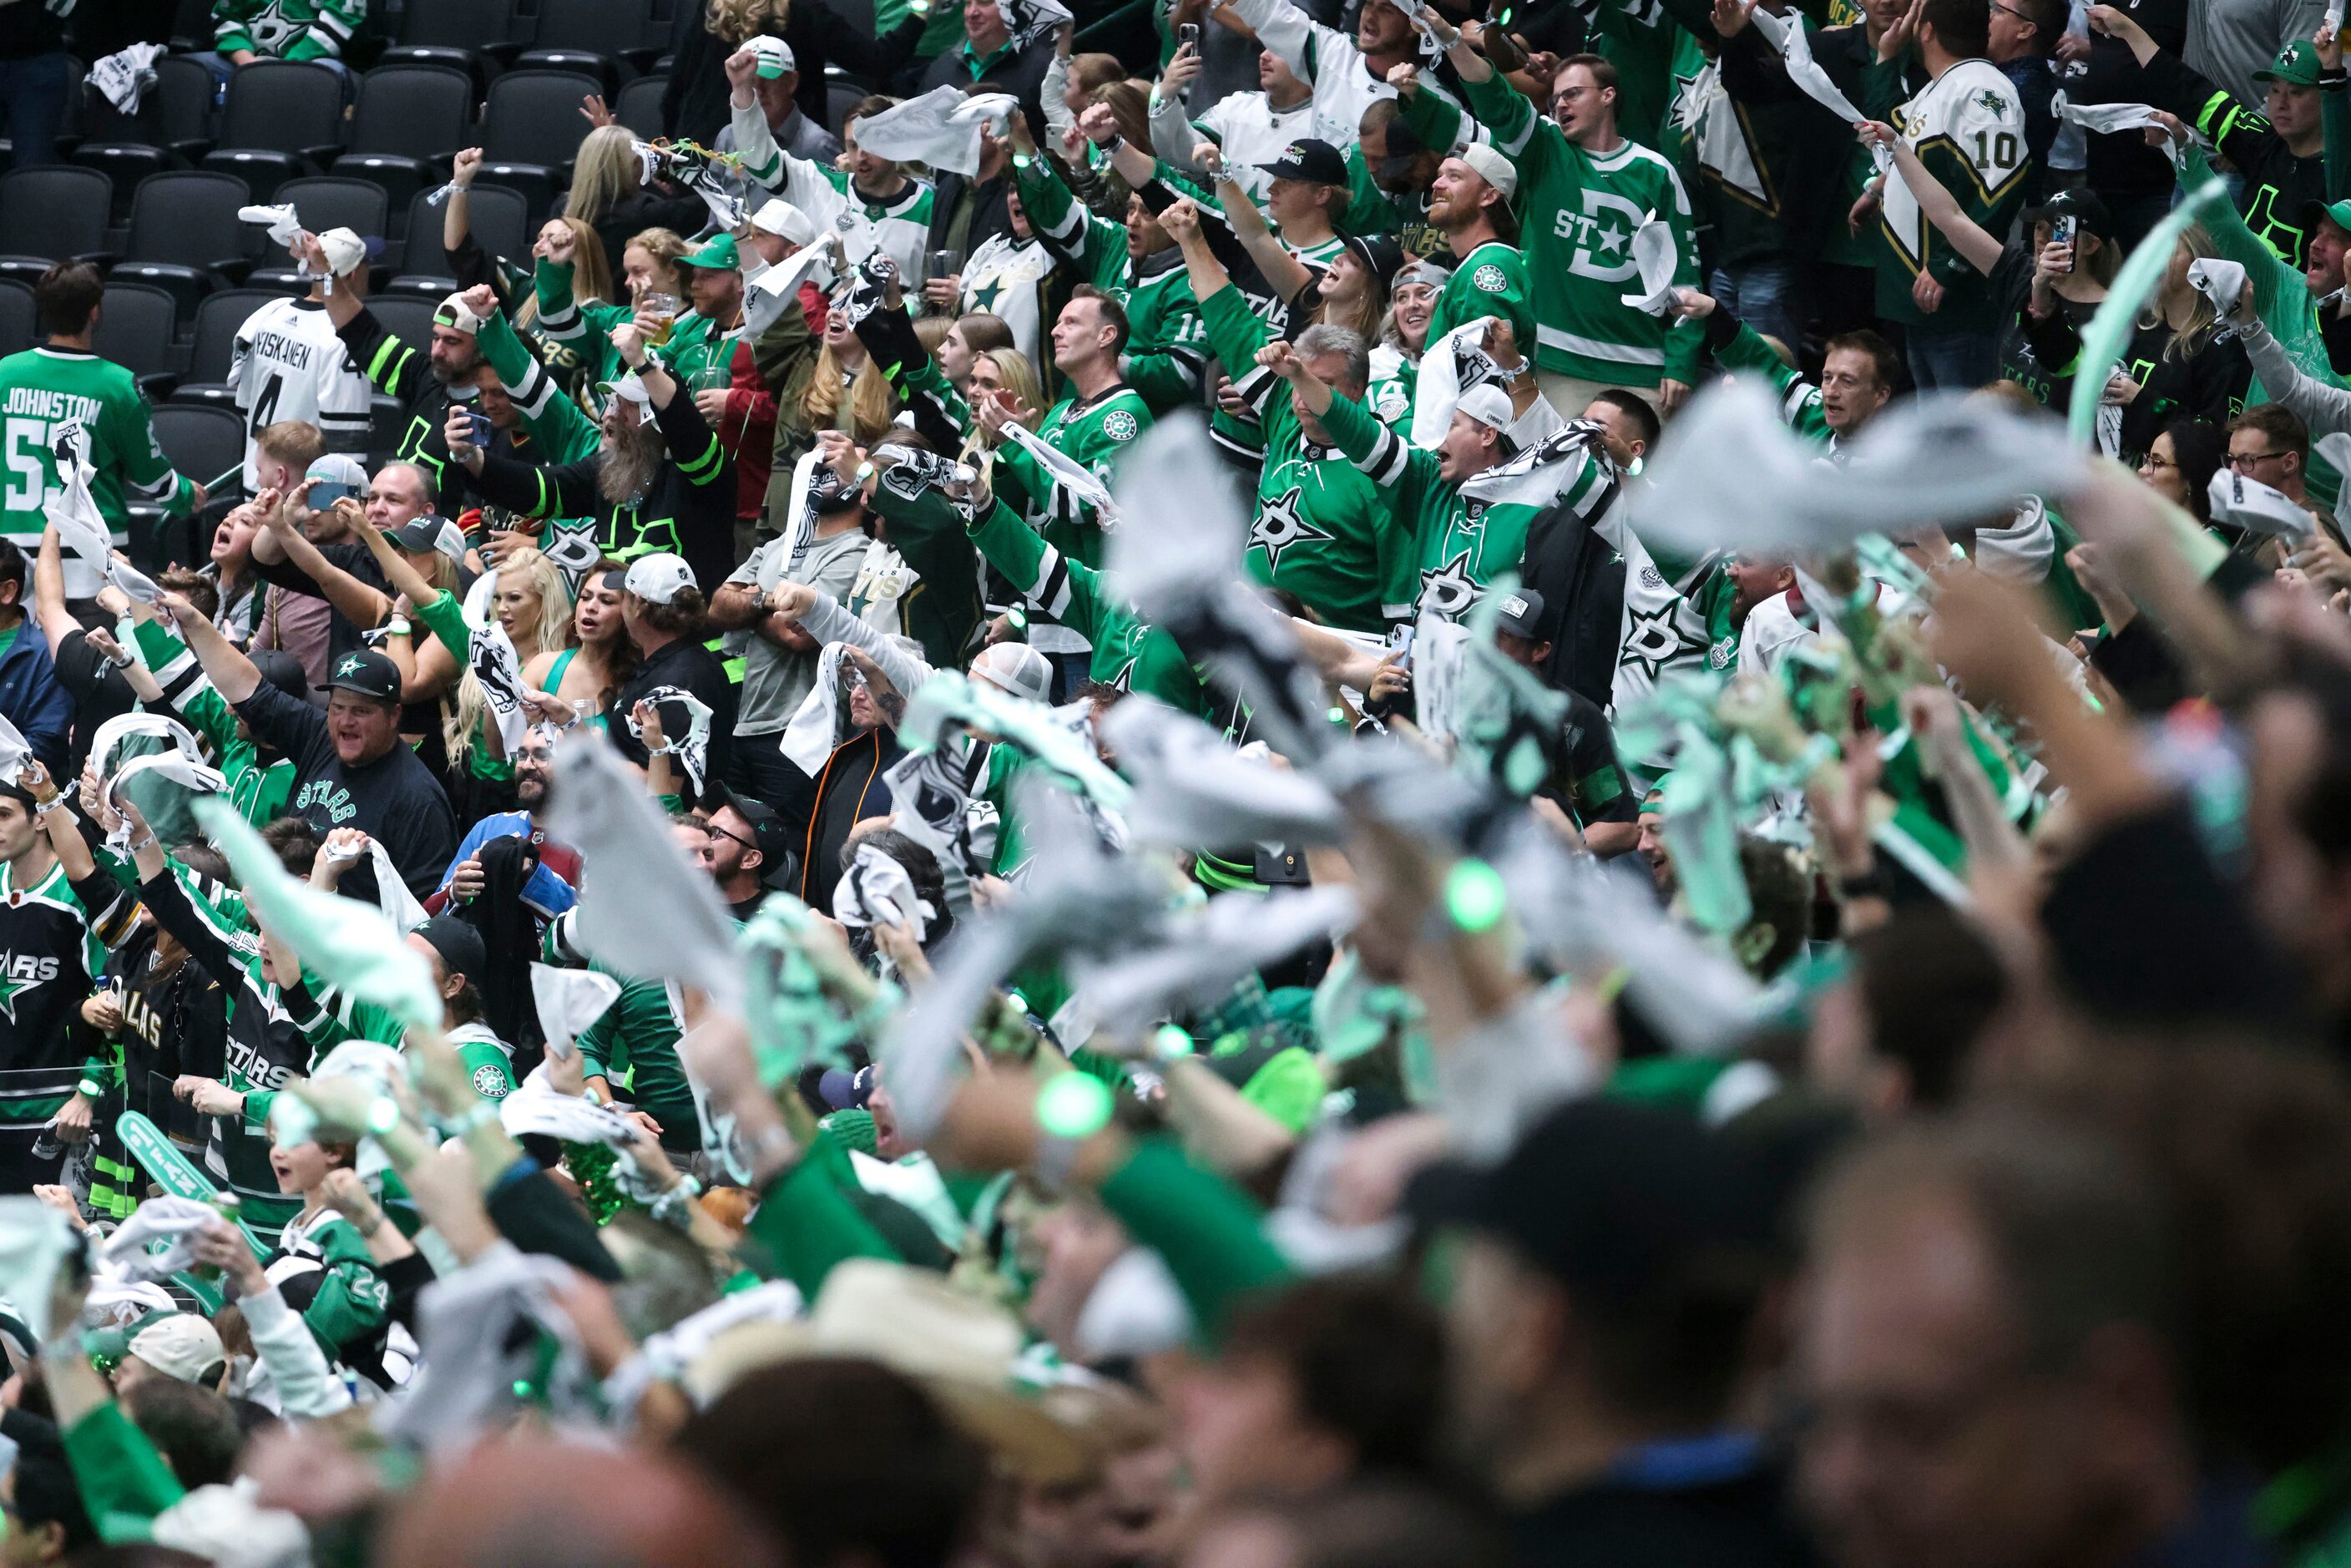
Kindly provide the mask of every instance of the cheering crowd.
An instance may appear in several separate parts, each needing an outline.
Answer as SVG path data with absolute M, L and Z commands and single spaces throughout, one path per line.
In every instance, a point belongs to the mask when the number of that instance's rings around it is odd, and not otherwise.
M 499 166 L 459 148 L 430 204 L 459 284 L 411 337 L 381 319 L 383 241 L 266 201 L 242 212 L 301 284 L 236 334 L 242 470 L 178 473 L 131 372 L 100 356 L 101 267 L 57 262 L 34 290 L 42 346 L 0 361 L 0 1508 L 5 1563 L 743 1568 L 2325 1567 L 2351 1545 L 2351 103 L 2334 15 L 2300 0 L 1893 0 L 1159 5 L 1150 58 L 1100 53 L 1060 0 L 881 7 L 872 35 L 811 0 L 689 5 L 652 141 L 593 99 L 567 192 L 523 256 L 486 249 L 471 211 Z M 219 0 L 214 74 L 359 47 L 363 0 Z M 23 162 L 46 148 L 27 89 L 71 2 L 0 8 L 0 82 Z M 193 550 L 131 540 L 132 507 L 193 521 Z

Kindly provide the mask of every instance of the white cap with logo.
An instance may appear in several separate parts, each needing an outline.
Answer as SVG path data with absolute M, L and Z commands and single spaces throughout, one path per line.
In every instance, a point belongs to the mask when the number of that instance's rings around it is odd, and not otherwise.
M 1506 434 L 1516 422 L 1517 416 L 1509 394 L 1490 382 L 1473 387 L 1462 393 L 1456 404 L 1456 411 L 1474 421 Z
M 696 587 L 694 572 L 684 559 L 673 553 L 662 552 L 642 556 L 628 565 L 623 580 L 623 590 L 651 602 L 668 605 L 681 591 Z

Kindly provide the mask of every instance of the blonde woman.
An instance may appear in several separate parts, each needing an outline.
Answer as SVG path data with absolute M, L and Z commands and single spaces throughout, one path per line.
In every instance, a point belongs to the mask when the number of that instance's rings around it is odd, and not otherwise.
M 589 368 L 588 384 L 612 381 L 624 370 L 611 341 L 611 329 L 632 321 L 638 304 L 652 297 L 667 297 L 681 313 L 687 307 L 684 284 L 676 262 L 693 247 L 674 229 L 654 226 L 632 235 L 621 250 L 621 277 L 613 279 L 606 265 L 604 248 L 591 225 L 572 218 L 557 218 L 541 231 L 546 252 L 535 251 L 534 298 L 544 337 L 575 355 Z M 601 278 L 601 293 L 589 287 Z
M 402 669 L 404 691 L 413 698 L 434 694 L 443 695 L 443 736 L 453 780 L 460 776 L 492 793 L 512 783 L 513 767 L 496 724 L 487 722 L 486 701 L 471 666 L 470 632 L 455 591 L 428 579 L 389 537 L 363 521 L 353 532 L 369 549 L 392 587 L 411 602 L 411 613 L 430 633 L 423 643 L 399 631 L 386 640 L 385 651 Z M 520 549 L 507 555 L 493 570 L 491 612 L 514 646 L 520 664 L 569 645 L 572 624 L 571 599 L 560 570 L 537 550 Z
M 829 315 L 819 357 L 802 405 L 809 429 L 842 429 L 860 446 L 871 445 L 893 421 L 899 406 L 886 378 L 839 310 Z
M 632 237 L 649 228 L 668 228 L 688 235 L 698 231 L 708 222 L 708 208 L 699 196 L 644 184 L 632 131 L 612 123 L 593 129 L 580 144 L 563 214 L 581 220 L 595 230 L 608 258 L 623 253 Z

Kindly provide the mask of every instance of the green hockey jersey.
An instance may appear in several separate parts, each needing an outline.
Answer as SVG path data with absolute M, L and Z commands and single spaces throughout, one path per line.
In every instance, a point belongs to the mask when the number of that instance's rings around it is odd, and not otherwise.
M 1700 348 L 1699 334 L 1686 324 L 1668 325 L 1621 301 L 1638 280 L 1632 247 L 1633 235 L 1653 216 L 1669 225 L 1677 258 L 1674 282 L 1695 288 L 1699 282 L 1690 204 L 1681 179 L 1667 158 L 1630 140 L 1596 156 L 1575 144 L 1499 75 L 1465 87 L 1468 103 L 1520 172 L 1518 207 L 1533 283 L 1538 367 L 1546 371 L 1635 388 L 1654 387 L 1662 378 L 1691 382 Z
M 1616 492 L 1616 474 L 1599 444 L 1597 426 L 1572 424 L 1517 462 L 1458 483 L 1440 476 L 1438 454 L 1412 446 L 1360 404 L 1336 393 L 1322 422 L 1343 451 L 1389 496 L 1393 528 L 1406 531 L 1413 555 L 1414 614 L 1430 612 L 1458 621 L 1477 603 L 1486 584 L 1520 566 L 1532 520 L 1553 504 L 1563 503 L 1578 517 L 1595 520 L 1606 509 Z
M 87 350 L 43 346 L 0 360 L 0 454 L 6 465 L 5 498 L 0 498 L 0 531 L 32 555 L 47 525 L 47 507 L 61 489 L 52 448 L 60 425 L 78 421 L 87 434 L 87 458 L 95 469 L 89 494 L 119 545 L 125 543 L 129 504 L 160 507 L 173 517 L 187 513 L 197 480 L 178 475 L 154 435 L 148 402 L 130 371 Z M 83 592 L 95 593 L 95 575 Z M 76 592 L 69 566 L 68 593 Z
M 1539 336 L 1525 256 L 1519 248 L 1490 240 L 1479 246 L 1456 266 L 1434 308 L 1426 339 L 1430 344 L 1468 321 L 1491 316 L 1509 322 L 1521 354 L 1536 353 Z
M 1411 563 L 1388 522 L 1387 503 L 1364 475 L 1335 449 L 1309 442 L 1298 421 L 1288 384 L 1266 374 L 1248 381 L 1267 444 L 1244 560 L 1252 576 L 1291 594 L 1329 624 L 1352 631 L 1380 633 L 1408 602 Z M 1212 345 L 1227 364 L 1249 365 L 1270 335 L 1235 287 L 1225 287 L 1201 302 Z
M 367 11 L 366 0 L 214 0 L 214 49 L 225 56 L 240 49 L 292 61 L 338 58 L 348 49 Z

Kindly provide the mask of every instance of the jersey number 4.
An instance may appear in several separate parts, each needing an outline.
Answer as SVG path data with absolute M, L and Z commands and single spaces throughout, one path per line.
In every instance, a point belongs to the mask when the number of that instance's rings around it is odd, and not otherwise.
M 263 428 L 276 421 L 276 411 L 282 392 L 284 378 L 275 372 L 268 374 L 252 406 L 248 419 L 247 433 L 249 437 L 256 436 Z

